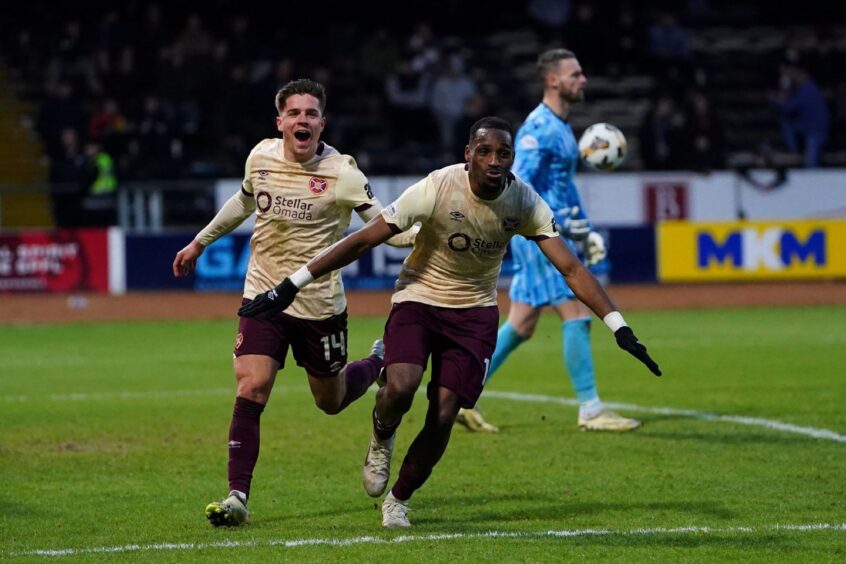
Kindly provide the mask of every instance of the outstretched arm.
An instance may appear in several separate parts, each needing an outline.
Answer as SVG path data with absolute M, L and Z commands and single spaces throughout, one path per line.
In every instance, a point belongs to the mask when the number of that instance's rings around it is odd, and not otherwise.
M 386 241 L 396 234 L 385 221 L 381 213 L 372 219 L 361 229 L 349 235 L 323 251 L 313 258 L 305 267 L 315 279 L 347 265 L 354 261 L 368 250 Z
M 553 237 L 536 241 L 544 254 L 567 280 L 568 284 L 579 299 L 601 318 L 614 334 L 619 347 L 625 350 L 637 358 L 643 363 L 658 377 L 662 374 L 658 365 L 649 355 L 646 348 L 637 338 L 628 326 L 608 295 L 593 275 L 585 268 L 562 240 L 558 237 Z
M 200 256 L 205 251 L 205 246 L 195 239 L 177 253 L 173 262 L 172 267 L 173 275 L 177 278 L 187 276 L 195 270 L 197 261 Z
M 395 233 L 380 214 L 359 230 L 349 235 L 321 252 L 303 267 L 268 292 L 257 295 L 253 301 L 237 310 L 239 315 L 245 317 L 254 317 L 258 315 L 271 317 L 286 309 L 293 301 L 299 290 L 314 280 L 351 263 L 367 251 L 391 238 Z
M 408 230 L 394 235 L 384 242 L 392 247 L 403 248 L 412 247 L 414 243 L 416 236 L 420 229 L 419 226 L 414 225 Z M 361 210 L 356 210 L 360 218 L 366 223 L 379 215 L 381 208 L 381 203 L 377 206 L 371 206 Z
M 587 268 L 583 266 L 577 257 L 560 237 L 553 237 L 537 241 L 538 246 L 545 255 L 566 279 L 569 286 L 580 300 L 592 310 L 599 318 L 603 318 L 617 309 L 610 298 L 596 279 Z
M 193 241 L 177 253 L 172 266 L 174 277 L 181 277 L 186 276 L 195 270 L 197 260 L 207 246 L 235 228 L 251 215 L 255 209 L 255 201 L 252 196 L 242 189 L 226 202 L 208 225 L 197 235 Z

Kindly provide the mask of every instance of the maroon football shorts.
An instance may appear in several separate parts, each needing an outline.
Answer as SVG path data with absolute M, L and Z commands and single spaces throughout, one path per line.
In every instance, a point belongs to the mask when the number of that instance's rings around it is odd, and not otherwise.
M 394 304 L 385 327 L 385 366 L 398 363 L 410 363 L 426 368 L 430 354 L 432 359 L 432 374 L 428 389 L 428 395 L 431 400 L 440 385 L 458 394 L 464 408 L 473 407 L 481 394 L 485 377 L 496 343 L 499 320 L 499 312 L 496 306 L 461 308 L 450 308 L 434 306 L 411 301 Z
M 234 352 L 235 357 L 252 354 L 270 356 L 280 363 L 280 369 L 284 367 L 285 359 L 290 345 L 297 365 L 301 366 L 310 374 L 317 377 L 334 377 L 347 362 L 347 311 L 340 314 L 321 320 L 300 319 L 283 312 L 271 319 L 240 317 Z M 243 299 L 242 304 L 248 303 L 252 300 Z

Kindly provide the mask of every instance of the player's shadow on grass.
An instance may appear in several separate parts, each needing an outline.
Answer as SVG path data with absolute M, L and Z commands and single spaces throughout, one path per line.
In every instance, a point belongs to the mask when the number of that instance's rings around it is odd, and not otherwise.
M 469 512 L 466 519 L 449 518 L 454 512 L 447 511 L 450 506 L 461 508 L 479 506 L 480 502 L 479 497 L 469 496 L 458 496 L 429 498 L 426 503 L 426 507 L 438 507 L 438 511 L 426 511 L 426 515 L 416 515 L 415 524 L 449 524 L 449 528 L 465 532 L 476 532 L 489 529 L 499 523 L 514 522 L 552 521 L 566 523 L 576 517 L 607 514 L 612 515 L 622 512 L 639 514 L 664 513 L 706 516 L 709 520 L 734 518 L 734 514 L 723 505 L 710 501 L 634 503 L 601 502 L 591 503 L 570 503 L 554 500 L 549 496 L 538 496 L 517 495 L 513 496 L 485 496 L 485 504 L 477 511 Z M 517 502 L 518 507 L 496 508 L 501 502 Z
M 527 431 L 534 432 L 552 429 L 558 431 L 578 433 L 582 432 L 577 426 L 576 417 L 564 419 L 557 417 L 540 416 L 542 417 L 527 419 L 512 419 L 511 422 L 500 422 L 495 418 L 491 418 L 491 422 L 495 424 L 499 427 L 500 431 L 497 435 L 502 436 L 515 431 L 523 432 Z M 454 432 L 463 431 L 468 435 L 487 436 L 497 436 L 487 433 L 472 432 L 457 425 L 454 428 Z
M 368 500 L 362 497 L 361 502 L 356 502 L 343 505 L 331 506 L 325 506 L 321 509 L 316 511 L 307 511 L 295 510 L 282 514 L 271 514 L 263 515 L 259 521 L 263 524 L 267 524 L 280 523 L 294 521 L 301 521 L 305 519 L 337 518 L 346 515 L 352 515 L 359 514 L 366 515 L 372 513 L 377 521 L 381 523 L 381 508 L 382 498 L 378 499 Z

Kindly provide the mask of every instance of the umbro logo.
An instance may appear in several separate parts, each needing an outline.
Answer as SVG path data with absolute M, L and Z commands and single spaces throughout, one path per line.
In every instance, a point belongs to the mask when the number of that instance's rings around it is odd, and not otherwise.
M 239 448 L 241 447 L 241 442 L 239 441 L 231 440 L 227 443 L 230 449 Z
M 451 218 L 451 219 L 455 221 L 461 221 L 467 217 L 459 211 L 453 211 L 449 214 Z

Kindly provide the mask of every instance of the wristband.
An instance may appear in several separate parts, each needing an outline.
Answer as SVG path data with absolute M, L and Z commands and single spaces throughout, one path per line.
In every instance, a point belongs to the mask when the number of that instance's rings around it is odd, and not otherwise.
M 299 289 L 301 289 L 305 286 L 312 282 L 314 278 L 306 266 L 303 266 L 289 277 L 290 281 Z
M 616 311 L 612 311 L 603 318 L 603 322 L 607 325 L 612 332 L 613 333 L 622 327 L 627 326 L 627 325 L 620 312 Z

